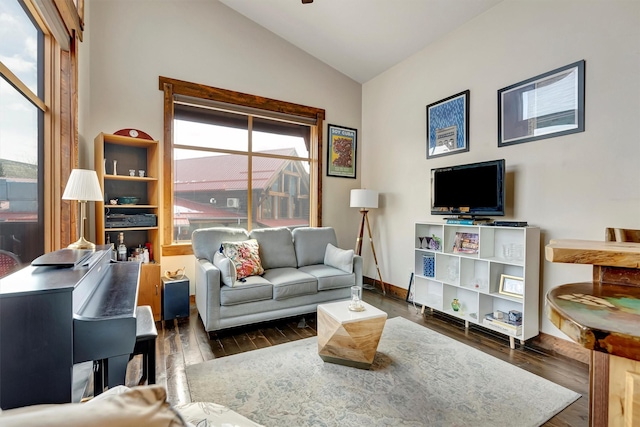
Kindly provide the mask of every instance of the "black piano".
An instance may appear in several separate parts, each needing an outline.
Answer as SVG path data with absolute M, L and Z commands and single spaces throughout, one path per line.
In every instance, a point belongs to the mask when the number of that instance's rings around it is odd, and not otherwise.
M 71 402 L 74 379 L 74 364 L 91 361 L 101 361 L 105 383 L 111 387 L 124 383 L 127 363 L 135 345 L 136 335 L 136 310 L 140 271 L 140 264 L 135 262 L 111 263 L 109 246 L 98 246 L 96 251 L 83 251 L 73 262 L 68 262 L 68 249 L 49 257 L 38 266 L 31 265 L 0 280 L 0 408 L 7 409 L 35 404 Z

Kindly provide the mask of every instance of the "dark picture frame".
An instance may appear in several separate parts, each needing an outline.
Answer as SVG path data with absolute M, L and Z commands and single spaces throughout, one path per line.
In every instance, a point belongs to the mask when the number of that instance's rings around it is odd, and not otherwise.
M 410 303 L 414 303 L 415 294 L 414 296 L 415 290 L 413 285 L 414 283 L 414 273 L 412 272 L 410 276 L 410 278 L 407 293 L 405 300 L 406 302 Z
M 585 77 L 585 61 L 581 60 L 498 90 L 498 147 L 502 147 L 522 143 L 585 131 L 584 117 Z
M 469 151 L 469 110 L 470 90 L 466 90 L 426 106 L 427 138 L 427 159 L 460 153 Z
M 357 130 L 342 126 L 328 124 L 327 169 L 327 176 L 347 178 L 356 178 L 357 146 Z

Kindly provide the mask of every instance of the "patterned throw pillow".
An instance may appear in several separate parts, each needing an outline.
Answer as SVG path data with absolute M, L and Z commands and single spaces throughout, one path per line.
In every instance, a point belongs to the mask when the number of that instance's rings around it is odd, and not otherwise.
M 261 264 L 259 253 L 259 246 L 256 239 L 249 239 L 249 240 L 238 242 L 222 242 L 222 253 L 232 261 L 236 267 L 237 277 L 238 280 L 250 276 L 263 274 L 264 270 Z

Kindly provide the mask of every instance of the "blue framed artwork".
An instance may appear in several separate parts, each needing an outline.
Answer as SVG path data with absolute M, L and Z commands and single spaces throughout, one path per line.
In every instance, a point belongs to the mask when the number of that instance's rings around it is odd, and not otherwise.
M 470 91 L 467 90 L 431 104 L 427 105 L 426 109 L 427 115 L 427 159 L 469 151 L 469 103 Z

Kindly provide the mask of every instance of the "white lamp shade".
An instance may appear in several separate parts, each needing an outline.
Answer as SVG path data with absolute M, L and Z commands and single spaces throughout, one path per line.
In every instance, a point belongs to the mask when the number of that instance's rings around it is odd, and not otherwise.
M 365 208 L 378 208 L 378 192 L 374 190 L 360 189 L 352 189 L 350 195 L 350 207 Z
M 62 199 L 65 200 L 92 201 L 103 201 L 103 196 L 102 191 L 100 187 L 97 175 L 94 170 L 73 169 L 68 180 Z

